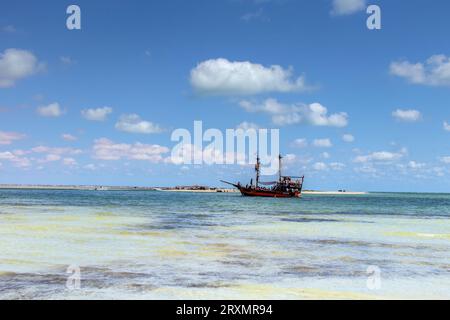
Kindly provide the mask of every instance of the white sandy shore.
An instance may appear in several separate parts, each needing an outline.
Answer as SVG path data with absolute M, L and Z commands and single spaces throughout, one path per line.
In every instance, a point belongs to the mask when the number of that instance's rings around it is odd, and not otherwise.
M 368 193 L 366 192 L 348 191 L 343 192 L 337 191 L 304 191 L 301 193 L 305 194 L 322 195 L 364 195 Z
M 227 193 L 240 192 L 236 189 L 216 189 L 200 190 L 182 189 L 161 189 L 155 188 L 159 191 L 172 192 L 182 192 L 201 193 L 215 193 L 220 192 Z
M 305 191 L 301 192 L 304 194 L 315 195 L 364 195 L 368 193 L 366 192 L 361 192 L 347 191 L 343 192 L 337 191 Z M 240 192 L 236 189 L 228 189 L 206 190 L 199 190 L 179 189 L 162 189 L 159 191 L 174 192 L 184 192 L 203 193 L 207 193 L 226 192 Z

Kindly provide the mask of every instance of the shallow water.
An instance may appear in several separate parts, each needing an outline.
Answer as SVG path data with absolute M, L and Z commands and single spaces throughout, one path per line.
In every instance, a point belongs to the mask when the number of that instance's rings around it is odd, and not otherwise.
M 450 194 L 405 194 L 385 193 L 362 195 L 306 195 L 301 199 L 244 198 L 237 194 L 178 193 L 149 191 L 0 190 L 0 299 L 104 299 L 108 298 L 139 299 L 229 299 L 250 298 L 254 299 L 375 298 L 450 298 Z M 69 266 L 80 268 L 80 289 L 67 286 Z M 369 266 L 376 267 L 381 273 L 372 286 L 374 277 L 366 272 Z

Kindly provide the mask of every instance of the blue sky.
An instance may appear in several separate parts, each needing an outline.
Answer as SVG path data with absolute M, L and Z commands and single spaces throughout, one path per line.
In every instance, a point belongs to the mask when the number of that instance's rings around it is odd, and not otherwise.
M 450 152 L 449 148 L 450 124 L 450 43 L 448 39 L 450 5 L 449 1 L 371 1 L 382 9 L 382 30 L 369 30 L 366 25 L 368 3 L 363 0 L 331 0 L 309 1 L 279 0 L 161 1 L 75 1 L 81 8 L 82 30 L 67 30 L 66 23 L 68 1 L 19 1 L 0 3 L 0 183 L 144 185 L 150 186 L 184 184 L 220 185 L 219 179 L 247 181 L 254 174 L 251 167 L 232 165 L 177 166 L 166 161 L 175 142 L 170 141 L 171 132 L 177 128 L 193 129 L 193 120 L 202 120 L 205 128 L 235 128 L 244 123 L 261 128 L 280 128 L 280 150 L 287 156 L 287 174 L 306 174 L 306 187 L 312 189 L 337 189 L 381 191 L 450 191 Z

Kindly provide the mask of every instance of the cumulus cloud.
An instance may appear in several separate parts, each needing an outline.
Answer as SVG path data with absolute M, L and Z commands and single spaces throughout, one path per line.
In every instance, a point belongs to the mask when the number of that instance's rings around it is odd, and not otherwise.
M 66 147 L 52 147 L 42 146 L 33 147 L 30 151 L 34 153 L 42 154 L 46 154 L 45 155 L 44 157 L 37 160 L 38 163 L 42 163 L 60 161 L 63 157 L 65 155 L 77 155 L 82 153 L 82 150 L 74 148 Z
M 52 162 L 61 160 L 61 156 L 56 154 L 49 154 L 45 156 L 45 158 L 40 160 L 39 162 Z
M 274 99 L 270 98 L 260 103 L 256 103 L 246 100 L 240 101 L 239 105 L 248 112 L 262 112 L 270 115 L 274 124 L 282 126 L 284 125 L 301 124 L 308 124 L 316 126 L 346 127 L 348 123 L 348 115 L 344 112 L 328 115 L 328 109 L 317 102 L 308 105 L 304 104 L 283 104 Z
M 224 161 L 226 154 L 223 154 L 222 150 L 219 150 L 215 148 L 204 148 L 188 143 L 183 143 L 180 148 L 174 149 L 170 157 L 166 158 L 165 161 L 167 163 L 178 165 L 190 163 L 196 159 L 200 159 L 204 162 L 209 164 L 220 163 L 224 163 Z M 232 158 L 235 159 L 233 153 Z
M 449 131 L 450 131 L 450 124 L 446 121 L 444 121 L 443 126 L 444 130 Z
M 12 141 L 20 140 L 26 137 L 25 136 L 25 135 L 20 133 L 14 132 L 6 132 L 0 131 L 0 145 L 8 145 L 12 143 L 14 142 Z
M 16 150 L 14 151 L 8 151 L 0 152 L 0 160 L 5 160 L 11 162 L 13 166 L 21 168 L 28 168 L 31 164 L 31 160 L 28 158 L 23 156 L 26 154 L 20 150 Z
M 354 142 L 355 140 L 354 136 L 350 134 L 344 134 L 342 137 L 343 141 L 349 143 Z
M 93 171 L 97 169 L 97 166 L 94 164 L 88 164 L 83 167 L 83 168 L 88 170 Z
M 45 146 L 39 145 L 41 146 L 33 147 L 30 152 L 39 153 L 45 153 L 59 155 L 74 155 L 81 154 L 82 150 L 81 149 L 66 147 L 51 147 Z
M 325 163 L 321 162 L 317 162 L 312 165 L 312 168 L 317 171 L 323 171 L 328 170 L 328 166 Z
M 446 157 L 442 157 L 441 156 L 440 161 L 447 164 L 450 164 L 450 156 L 444 156 Z
M 327 148 L 332 147 L 332 143 L 330 139 L 326 138 L 327 139 L 315 139 L 313 142 L 313 146 L 318 147 Z
M 113 109 L 110 107 L 108 107 L 104 106 L 106 107 L 97 108 L 85 109 L 81 111 L 82 116 L 86 119 L 90 121 L 102 121 L 106 120 L 107 116 L 113 112 Z
M 404 78 L 409 82 L 415 84 L 419 84 L 433 86 L 450 86 L 450 57 L 443 55 L 433 55 L 424 62 L 412 63 L 408 61 L 400 61 L 391 63 L 390 68 L 391 74 Z
M 0 159 L 3 160 L 10 160 L 14 158 L 14 154 L 12 152 L 8 151 L 4 152 L 0 152 Z
M 235 128 L 237 129 L 241 129 L 245 131 L 251 129 L 258 130 L 259 128 L 259 126 L 257 124 L 250 122 L 245 121 L 241 123 Z
M 328 159 L 332 156 L 327 152 L 323 152 L 322 154 L 321 152 L 321 157 L 325 159 Z
M 77 166 L 78 163 L 77 162 L 74 158 L 70 158 L 70 157 L 68 158 L 64 158 L 63 160 L 63 164 L 70 167 Z
M 409 161 L 407 165 L 408 168 L 414 170 L 416 170 L 424 168 L 426 165 L 425 163 L 421 163 L 414 161 Z
M 363 155 L 357 156 L 354 160 L 355 163 L 379 162 L 391 162 L 403 158 L 406 154 L 407 153 L 405 149 L 403 149 L 399 152 L 394 152 L 384 151 L 374 152 L 367 155 Z
M 445 167 L 428 164 L 415 161 L 409 161 L 405 163 L 400 163 L 396 164 L 396 172 L 405 175 L 412 176 L 416 178 L 429 178 L 433 176 L 441 177 L 445 175 L 445 174 L 449 172 Z M 438 159 L 443 163 L 450 163 L 450 157 L 442 157 Z
M 366 0 L 333 0 L 332 5 L 332 9 L 331 13 L 335 15 L 347 15 L 355 13 L 362 10 L 366 7 Z
M 307 139 L 303 138 L 299 138 L 295 140 L 294 140 L 292 144 L 294 147 L 303 148 L 308 146 L 308 144 Z
M 163 155 L 170 151 L 166 146 L 143 144 L 138 142 L 133 144 L 120 143 L 116 143 L 106 138 L 102 138 L 94 141 L 93 152 L 94 158 L 102 160 L 121 160 L 119 159 L 138 160 L 149 161 L 155 163 L 164 161 Z
M 299 161 L 298 157 L 294 154 L 285 154 L 283 158 L 283 163 L 286 165 L 288 165 L 296 163 L 298 161 Z
M 116 122 L 115 128 L 118 130 L 131 133 L 136 133 L 147 134 L 160 133 L 164 130 L 158 125 L 148 121 L 142 120 L 139 115 L 135 114 L 129 114 L 127 115 L 122 115 L 117 123 Z
M 374 167 L 372 163 L 364 163 L 359 167 L 352 169 L 357 173 L 359 173 L 368 174 L 374 177 L 377 177 L 378 175 L 378 170 Z
M 59 117 L 63 115 L 64 113 L 64 109 L 63 111 L 59 104 L 55 102 L 46 106 L 41 106 L 37 108 L 37 113 L 42 116 L 45 117 Z
M 71 156 L 77 155 L 82 153 L 82 150 L 73 148 L 66 148 L 41 146 L 37 146 L 28 150 L 16 150 L 10 151 L 0 152 L 0 160 L 6 160 L 12 163 L 15 167 L 26 168 L 30 167 L 34 162 L 39 164 L 44 163 L 60 161 L 64 162 L 65 159 L 74 159 L 66 156 L 72 155 Z M 67 160 L 65 164 L 67 165 Z M 38 158 L 35 156 L 39 156 Z
M 0 53 L 0 88 L 5 88 L 12 87 L 20 80 L 28 77 L 44 69 L 45 67 L 43 63 L 40 63 L 33 53 L 25 50 L 16 49 L 10 48 L 12 49 L 7 49 L 2 53 Z
M 248 61 L 230 61 L 226 59 L 220 58 L 201 62 L 195 68 L 191 70 L 190 78 L 190 82 L 195 91 L 200 94 L 211 95 L 250 95 L 271 92 L 296 92 L 308 89 L 303 76 L 297 78 L 293 78 L 293 68 L 285 69 L 278 65 L 274 65 L 267 67 L 260 64 L 255 64 Z
M 392 115 L 393 117 L 400 121 L 407 122 L 415 122 L 419 121 L 422 117 L 421 113 L 417 110 L 410 109 L 406 110 L 398 109 L 394 111 L 393 110 Z
M 228 161 L 235 162 L 239 165 L 247 165 L 250 160 L 245 153 L 237 152 L 233 151 L 229 152 L 223 152 L 223 150 L 217 148 L 213 145 L 205 146 L 206 147 L 199 146 L 189 143 L 183 143 L 173 150 L 171 156 L 166 158 L 164 162 L 177 165 L 194 163 L 198 160 L 203 161 L 203 163 L 210 165 L 217 164 L 223 164 Z
M 71 134 L 62 134 L 61 137 L 63 140 L 68 141 L 76 141 L 77 139 L 78 138 Z
M 329 164 L 329 167 L 333 170 L 338 171 L 343 170 L 346 166 L 345 164 L 338 162 L 333 162 Z
M 439 177 L 443 177 L 445 174 L 445 170 L 446 172 L 445 168 L 439 167 L 434 167 L 432 168 L 431 168 L 430 172 L 435 175 Z

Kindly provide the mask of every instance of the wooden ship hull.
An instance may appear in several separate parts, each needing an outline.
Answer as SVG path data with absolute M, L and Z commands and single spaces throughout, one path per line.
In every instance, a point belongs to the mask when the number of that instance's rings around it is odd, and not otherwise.
M 283 192 L 281 191 L 263 190 L 251 188 L 240 188 L 239 190 L 243 196 L 254 197 L 263 197 L 284 198 L 297 198 L 301 197 L 301 192 L 297 191 L 293 192 Z

